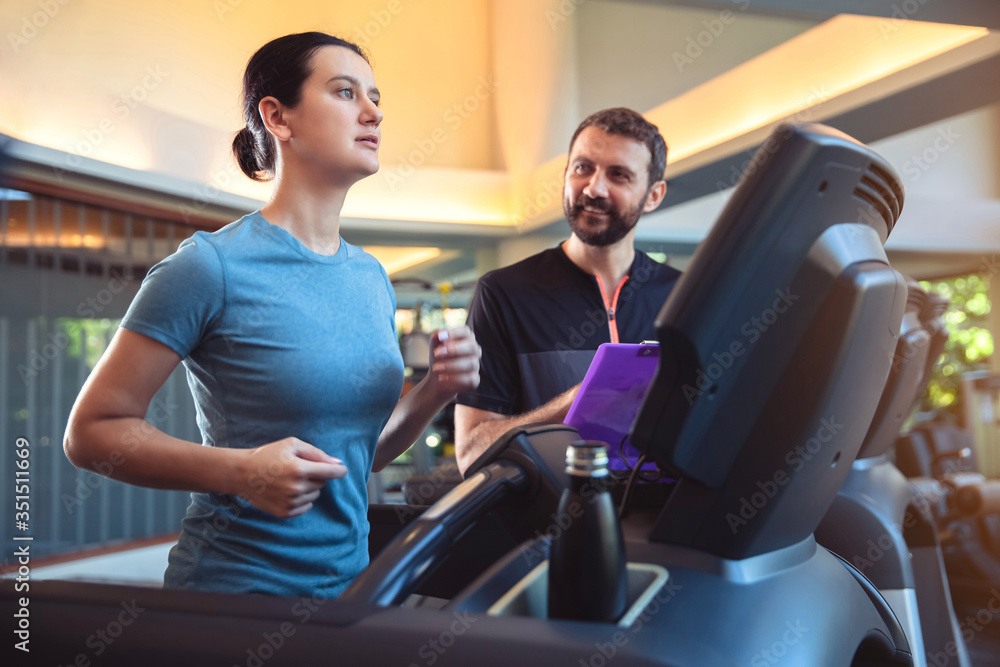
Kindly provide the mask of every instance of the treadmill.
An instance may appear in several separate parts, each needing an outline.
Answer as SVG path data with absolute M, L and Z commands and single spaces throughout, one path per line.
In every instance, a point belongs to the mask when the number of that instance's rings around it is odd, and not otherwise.
M 661 348 L 659 366 L 631 430 L 631 443 L 676 483 L 638 494 L 622 522 L 628 560 L 627 612 L 615 624 L 545 619 L 547 551 L 560 526 L 556 503 L 566 485 L 565 450 L 579 435 L 564 424 L 541 424 L 513 430 L 498 441 L 467 471 L 465 481 L 428 509 L 372 508 L 374 556 L 369 566 L 338 599 L 230 595 L 71 582 L 31 583 L 32 661 L 45 664 L 265 666 L 303 664 L 416 665 L 628 665 L 712 666 L 717 665 L 914 665 L 906 631 L 880 590 L 849 561 L 817 544 L 814 534 L 853 467 L 887 382 L 907 300 L 906 281 L 889 265 L 883 247 L 903 207 L 903 189 L 893 169 L 869 148 L 835 129 L 818 124 L 783 125 L 768 138 L 655 321 Z M 444 605 L 436 609 L 404 606 L 413 594 L 443 596 Z M 17 594 L 4 586 L 0 600 L 13 607 Z

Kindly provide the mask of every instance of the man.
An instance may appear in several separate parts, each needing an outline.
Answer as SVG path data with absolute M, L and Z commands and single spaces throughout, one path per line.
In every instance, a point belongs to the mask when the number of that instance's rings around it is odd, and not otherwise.
M 530 423 L 563 421 L 598 346 L 608 342 L 637 342 L 656 339 L 654 320 L 680 274 L 676 269 L 660 264 L 634 248 L 635 227 L 642 214 L 654 210 L 664 198 L 667 147 L 657 128 L 632 110 L 617 108 L 596 112 L 581 123 L 571 140 L 564 184 L 564 209 L 572 234 L 566 242 L 515 264 L 487 273 L 479 280 L 467 320 L 482 348 L 481 383 L 475 391 L 459 394 L 455 414 L 455 436 L 458 465 L 462 472 L 510 428 Z

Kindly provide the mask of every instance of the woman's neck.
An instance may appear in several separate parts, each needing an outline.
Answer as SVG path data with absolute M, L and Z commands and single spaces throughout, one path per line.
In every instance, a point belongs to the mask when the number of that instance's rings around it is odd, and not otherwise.
M 277 175 L 271 198 L 261 210 L 261 214 L 270 223 L 283 228 L 316 253 L 326 255 L 336 254 L 340 246 L 340 216 L 348 188 L 326 184 L 320 185 L 287 173 Z

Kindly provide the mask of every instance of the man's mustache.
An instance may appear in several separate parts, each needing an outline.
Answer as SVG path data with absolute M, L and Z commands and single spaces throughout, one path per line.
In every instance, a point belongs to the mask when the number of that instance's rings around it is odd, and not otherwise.
M 609 213 L 614 210 L 609 200 L 602 198 L 591 198 L 584 195 L 579 198 L 575 203 L 573 207 L 574 213 L 578 214 L 583 212 L 585 207 L 588 207 L 604 213 Z

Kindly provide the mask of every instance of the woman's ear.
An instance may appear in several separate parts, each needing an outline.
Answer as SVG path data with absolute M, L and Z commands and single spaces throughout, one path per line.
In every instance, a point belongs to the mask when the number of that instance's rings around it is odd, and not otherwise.
M 274 96 L 263 97 L 258 106 L 258 111 L 262 121 L 267 131 L 271 134 L 279 141 L 288 141 L 291 137 L 291 130 L 284 116 L 285 108 Z

